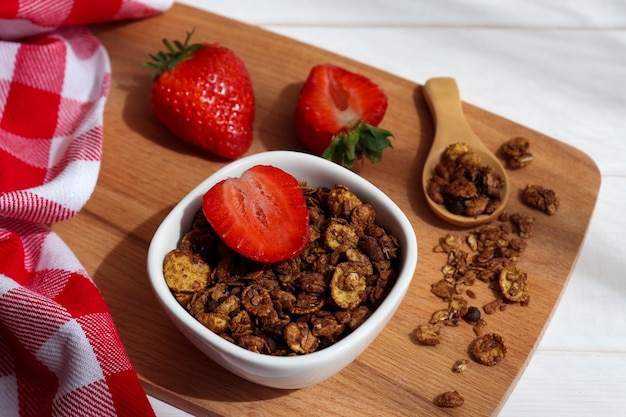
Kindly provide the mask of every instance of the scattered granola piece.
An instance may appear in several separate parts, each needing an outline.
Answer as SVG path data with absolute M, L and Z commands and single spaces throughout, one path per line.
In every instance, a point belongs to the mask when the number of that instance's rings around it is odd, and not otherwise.
M 460 235 L 452 234 L 448 234 L 439 240 L 439 245 L 434 248 L 434 252 L 444 252 L 448 253 L 455 249 L 460 248 L 463 244 L 463 240 Z
M 497 299 L 488 303 L 483 306 L 483 310 L 486 314 L 490 315 L 495 313 L 498 309 L 501 303 L 501 300 Z
M 445 321 L 450 319 L 451 315 L 451 313 L 449 309 L 442 309 L 434 312 L 431 317 L 429 323 L 434 324 Z
M 455 408 L 460 406 L 464 404 L 464 399 L 461 394 L 456 391 L 449 391 L 443 393 L 436 397 L 434 402 L 437 406 L 441 407 L 450 408 Z
M 534 231 L 534 218 L 528 215 L 517 213 L 510 215 L 511 222 L 517 227 L 519 236 L 522 238 L 529 238 L 533 235 Z
M 451 319 L 457 320 L 462 317 L 467 313 L 468 309 L 467 304 L 467 300 L 460 296 L 456 296 L 451 299 L 449 303 L 449 307 L 448 308 L 451 313 Z
M 553 190 L 545 188 L 540 185 L 527 185 L 522 194 L 522 200 L 524 203 L 549 215 L 555 214 L 560 204 L 560 200 L 556 193 Z
M 534 160 L 533 156 L 529 150 L 530 144 L 529 139 L 522 137 L 515 137 L 502 145 L 501 149 L 507 161 L 508 167 L 514 169 L 522 168 L 527 166 Z
M 467 370 L 468 365 L 469 361 L 466 359 L 460 359 L 456 361 L 455 362 L 452 367 L 452 371 L 456 373 L 461 373 Z
M 498 334 L 492 332 L 476 338 L 472 344 L 470 352 L 473 359 L 479 363 L 488 366 L 493 366 L 499 363 L 506 355 L 507 350 L 503 338 Z
M 516 267 L 510 267 L 502 270 L 499 275 L 499 286 L 504 297 L 510 301 L 515 302 L 522 302 L 528 299 L 529 295 L 527 285 L 527 274 L 518 270 Z
M 439 324 L 425 324 L 418 326 L 415 333 L 417 340 L 421 343 L 425 345 L 433 346 L 439 344 L 441 341 L 441 335 L 440 331 L 441 327 Z
M 446 300 L 450 298 L 454 292 L 454 287 L 451 283 L 444 279 L 442 279 L 435 283 L 431 285 L 431 292 L 442 299 Z
M 487 322 L 483 319 L 481 319 L 474 325 L 473 329 L 474 333 L 478 336 L 482 336 L 485 328 L 487 326 Z

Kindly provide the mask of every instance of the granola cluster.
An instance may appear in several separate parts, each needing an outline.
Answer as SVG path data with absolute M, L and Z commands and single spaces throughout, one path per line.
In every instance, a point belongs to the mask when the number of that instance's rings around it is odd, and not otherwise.
M 549 215 L 555 214 L 560 204 L 560 200 L 557 194 L 552 190 L 539 185 L 530 185 L 529 183 L 523 191 L 522 196 L 522 201 L 526 204 Z
M 474 340 L 470 348 L 470 352 L 474 360 L 481 364 L 488 366 L 493 366 L 499 363 L 506 356 L 506 346 L 503 338 L 498 333 L 490 333 L 481 336 Z
M 527 166 L 535 159 L 530 151 L 530 142 L 527 138 L 521 137 L 515 137 L 504 143 L 501 147 L 502 153 L 504 154 L 508 168 L 517 169 L 522 168 Z
M 505 185 L 503 180 L 494 170 L 491 166 L 481 164 L 481 157 L 468 145 L 464 143 L 457 143 L 447 147 L 442 154 L 440 162 L 436 165 L 434 174 L 429 181 L 427 192 L 430 197 L 435 203 L 444 205 L 450 213 L 471 217 L 475 217 L 482 214 L 492 214 L 502 203 L 503 189 Z
M 459 407 L 464 404 L 464 398 L 459 392 L 455 391 L 448 391 L 438 395 L 435 399 L 435 404 L 441 407 L 450 408 L 454 408 Z
M 288 261 L 272 264 L 259 263 L 242 257 L 222 243 L 200 211 L 196 215 L 192 228 L 181 240 L 179 246 L 168 254 L 164 262 L 164 274 L 167 284 L 181 305 L 202 324 L 222 337 L 246 349 L 260 353 L 280 356 L 306 354 L 325 348 L 343 338 L 363 323 L 384 299 L 396 279 L 399 248 L 397 239 L 376 223 L 376 212 L 370 204 L 364 203 L 346 187 L 339 185 L 332 188 L 309 188 L 302 185 L 310 217 L 310 241 L 301 255 Z

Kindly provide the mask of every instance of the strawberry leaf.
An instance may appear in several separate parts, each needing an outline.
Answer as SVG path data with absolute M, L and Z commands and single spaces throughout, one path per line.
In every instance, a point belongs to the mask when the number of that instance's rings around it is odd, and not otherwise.
M 162 40 L 168 52 L 159 51 L 156 55 L 149 54 L 150 58 L 154 61 L 143 63 L 143 66 L 154 70 L 153 75 L 153 80 L 166 70 L 171 70 L 181 62 L 191 57 L 195 51 L 204 47 L 203 44 L 196 43 L 189 45 L 190 39 L 194 32 L 194 30 L 189 32 L 188 31 L 184 44 L 177 40 L 173 41 L 174 44 L 166 39 Z
M 323 158 L 340 164 L 348 168 L 352 168 L 354 162 L 363 158 L 364 156 L 373 163 L 379 162 L 382 158 L 382 153 L 384 149 L 393 147 L 389 137 L 394 137 L 390 131 L 373 126 L 367 123 L 361 122 L 354 129 L 336 134 L 322 156 Z

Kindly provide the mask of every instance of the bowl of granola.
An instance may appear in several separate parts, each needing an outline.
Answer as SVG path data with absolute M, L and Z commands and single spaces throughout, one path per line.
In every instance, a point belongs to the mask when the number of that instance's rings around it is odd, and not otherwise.
M 412 225 L 399 207 L 382 191 L 357 174 L 339 165 L 310 154 L 290 151 L 268 151 L 236 160 L 211 175 L 181 200 L 165 218 L 155 233 L 149 247 L 147 265 L 150 282 L 157 299 L 169 318 L 182 334 L 213 361 L 240 377 L 264 386 L 285 389 L 298 389 L 318 383 L 336 374 L 357 358 L 382 331 L 402 302 L 415 272 L 418 254 L 417 240 Z M 243 177 L 251 170 L 269 166 L 294 177 L 306 205 L 308 231 L 305 243 L 294 256 L 281 260 L 251 259 L 248 253 L 231 244 L 206 215 L 203 200 L 216 185 L 229 179 Z M 276 247 L 284 233 L 276 230 Z

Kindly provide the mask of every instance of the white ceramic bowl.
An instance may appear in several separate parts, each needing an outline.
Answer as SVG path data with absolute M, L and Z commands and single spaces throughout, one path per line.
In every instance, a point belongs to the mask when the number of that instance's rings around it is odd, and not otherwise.
M 156 231 L 149 248 L 147 266 L 151 284 L 158 300 L 173 323 L 188 339 L 211 359 L 226 369 L 248 380 L 264 386 L 286 389 L 297 389 L 315 384 L 339 372 L 361 354 L 382 330 L 399 306 L 410 284 L 416 268 L 418 251 L 416 237 L 412 226 L 404 214 L 388 196 L 360 176 L 340 166 L 313 155 L 289 151 L 271 151 L 257 154 L 234 161 L 213 174 L 195 188 L 175 206 Z M 259 164 L 272 165 L 280 168 L 312 187 L 341 184 L 347 186 L 363 201 L 373 205 L 377 213 L 377 223 L 385 227 L 398 238 L 401 250 L 398 276 L 395 284 L 384 301 L 360 327 L 343 339 L 324 349 L 307 355 L 283 357 L 254 353 L 225 340 L 205 327 L 193 318 L 176 300 L 165 283 L 162 270 L 164 258 L 168 252 L 176 247 L 180 238 L 190 227 L 195 213 L 201 206 L 202 195 L 213 185 L 226 177 L 236 177 L 249 168 Z

